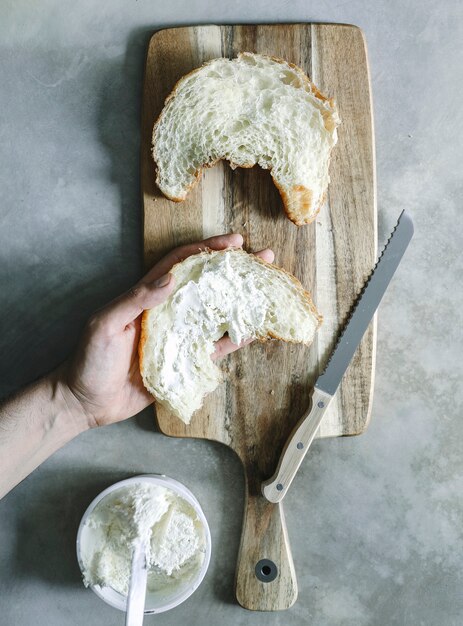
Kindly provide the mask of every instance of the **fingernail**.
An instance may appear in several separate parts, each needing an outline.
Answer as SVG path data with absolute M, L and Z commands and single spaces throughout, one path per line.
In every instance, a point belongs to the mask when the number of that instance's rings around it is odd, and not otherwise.
M 155 280 L 152 284 L 155 288 L 156 287 L 160 288 L 165 286 L 168 285 L 171 279 L 171 275 L 172 274 L 168 273 Z

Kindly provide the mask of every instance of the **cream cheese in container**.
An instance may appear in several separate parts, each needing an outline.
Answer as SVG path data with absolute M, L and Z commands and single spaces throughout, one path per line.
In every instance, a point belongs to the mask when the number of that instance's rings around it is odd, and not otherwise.
M 91 587 L 96 594 L 113 607 L 125 611 L 130 577 L 133 543 L 143 537 L 148 539 L 147 559 L 148 573 L 145 613 L 159 613 L 173 608 L 188 598 L 203 580 L 209 564 L 211 551 L 210 531 L 204 514 L 196 498 L 184 485 L 168 477 L 157 475 L 142 475 L 118 482 L 105 490 L 96 497 L 85 512 L 80 524 L 77 537 L 77 555 L 85 586 Z

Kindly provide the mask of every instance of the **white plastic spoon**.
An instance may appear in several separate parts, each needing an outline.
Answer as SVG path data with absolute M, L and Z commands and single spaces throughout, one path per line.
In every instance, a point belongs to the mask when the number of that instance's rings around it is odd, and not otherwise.
M 143 623 L 148 570 L 146 560 L 146 554 L 147 548 L 146 543 L 140 540 L 135 543 L 134 547 L 132 560 L 131 575 L 126 607 L 126 617 L 125 626 L 141 626 Z

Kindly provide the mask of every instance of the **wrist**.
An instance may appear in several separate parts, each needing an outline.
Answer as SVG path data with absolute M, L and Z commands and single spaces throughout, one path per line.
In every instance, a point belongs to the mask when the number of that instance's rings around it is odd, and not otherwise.
M 79 400 L 71 390 L 62 373 L 62 368 L 60 367 L 49 375 L 47 378 L 51 388 L 52 400 L 54 407 L 54 413 L 62 418 L 62 425 L 67 428 L 71 437 L 79 434 L 84 431 L 89 429 L 89 420 Z

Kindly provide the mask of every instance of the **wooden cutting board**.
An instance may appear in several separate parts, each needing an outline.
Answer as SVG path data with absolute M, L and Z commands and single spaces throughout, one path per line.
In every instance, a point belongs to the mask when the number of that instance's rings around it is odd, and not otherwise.
M 249 346 L 221 361 L 227 381 L 205 400 L 203 409 L 195 414 L 189 427 L 158 406 L 157 419 L 161 432 L 171 436 L 204 438 L 219 441 L 234 449 L 245 467 L 246 497 L 243 530 L 237 569 L 236 594 L 241 606 L 256 610 L 288 609 L 297 599 L 297 583 L 281 505 L 270 504 L 260 494 L 260 482 L 273 473 L 286 439 L 308 404 L 311 387 L 327 358 L 339 328 L 375 262 L 377 254 L 374 144 L 369 76 L 364 36 L 356 26 L 331 24 L 284 24 L 276 25 L 198 26 L 162 30 L 152 36 L 147 53 L 142 120 L 142 184 L 144 211 L 144 253 L 147 268 L 175 246 L 225 232 L 241 232 L 248 252 L 270 246 L 275 252 L 275 262 L 298 277 L 312 295 L 325 321 L 311 348 L 274 342 Z M 297 227 L 285 217 L 280 197 L 268 172 L 257 168 L 232 170 L 223 162 L 205 171 L 199 184 L 180 205 L 165 199 L 155 185 L 155 172 L 150 152 L 152 128 L 166 97 L 180 77 L 210 59 L 222 56 L 232 58 L 243 50 L 276 56 L 301 66 L 324 94 L 336 98 L 342 123 L 330 168 L 331 179 L 327 202 L 312 225 Z M 371 323 L 318 434 L 322 437 L 360 434 L 367 426 L 371 408 L 375 353 L 375 323 Z

